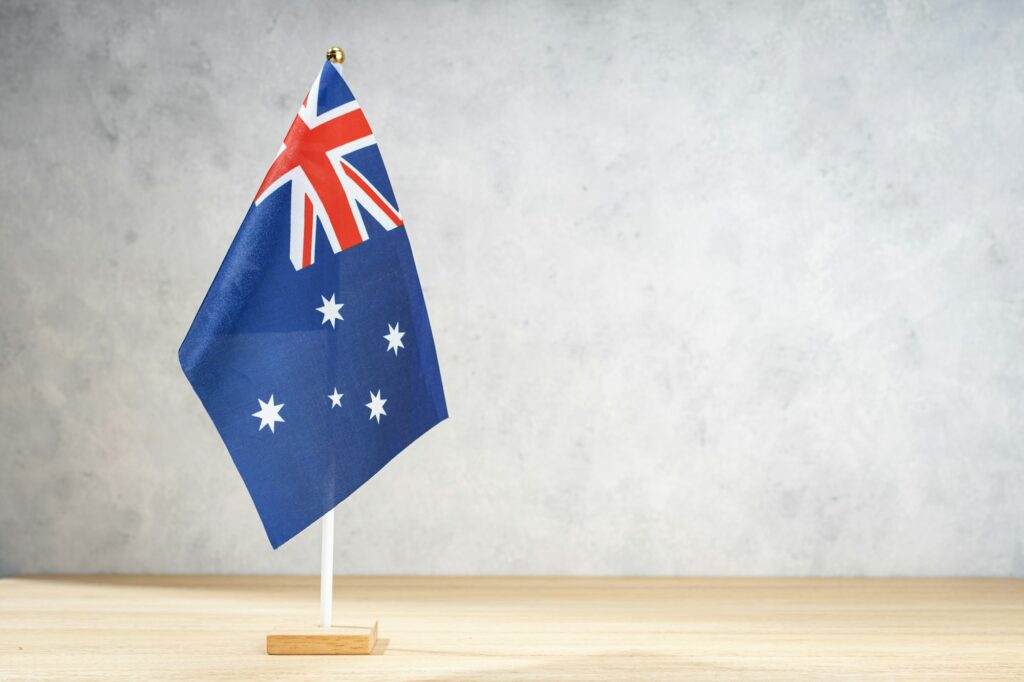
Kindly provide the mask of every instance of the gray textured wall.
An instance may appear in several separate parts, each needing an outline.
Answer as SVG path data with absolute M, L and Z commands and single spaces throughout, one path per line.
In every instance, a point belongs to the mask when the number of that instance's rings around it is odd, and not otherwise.
M 1024 575 L 1024 11 L 1007 3 L 374 3 L 0 3 L 0 571 L 317 571 L 316 529 L 272 552 L 233 464 L 176 364 L 176 349 L 328 45 L 340 41 L 350 54 L 345 73 L 374 124 L 410 229 L 434 325 L 452 416 L 340 507 L 337 562 L 339 573 L 908 574 Z

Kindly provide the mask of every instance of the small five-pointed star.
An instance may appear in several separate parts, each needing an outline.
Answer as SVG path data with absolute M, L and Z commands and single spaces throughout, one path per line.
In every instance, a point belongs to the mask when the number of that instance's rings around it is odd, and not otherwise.
M 321 296 L 323 305 L 315 310 L 323 314 L 322 324 L 330 322 L 333 329 L 337 320 L 344 320 L 340 313 L 340 311 L 344 304 L 335 302 L 335 294 L 332 295 L 329 301 L 325 296 Z
M 327 396 L 331 401 L 331 410 L 335 407 L 341 407 L 341 399 L 344 394 L 339 393 L 335 386 L 333 393 Z
M 279 415 L 280 411 L 284 404 L 274 404 L 274 397 L 272 393 L 268 402 L 258 399 L 260 410 L 251 416 L 261 419 L 259 430 L 261 431 L 264 427 L 268 426 L 273 434 L 276 423 L 286 421 Z
M 387 400 L 381 398 L 381 392 L 379 389 L 375 395 L 372 391 L 370 394 L 371 402 L 365 405 L 370 409 L 370 419 L 376 419 L 377 423 L 380 424 L 380 417 L 387 414 L 383 407 Z
M 405 332 L 399 331 L 399 323 L 397 323 L 393 326 L 388 323 L 389 333 L 383 337 L 388 341 L 388 347 L 385 352 L 393 350 L 397 357 L 399 347 L 400 348 L 404 348 L 404 344 L 402 342 Z

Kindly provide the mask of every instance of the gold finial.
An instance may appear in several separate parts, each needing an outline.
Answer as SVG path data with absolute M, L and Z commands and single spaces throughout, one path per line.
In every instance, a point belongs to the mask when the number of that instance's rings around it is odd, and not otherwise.
M 335 46 L 327 49 L 326 58 L 331 62 L 340 64 L 344 62 L 345 58 L 344 50 L 341 47 Z

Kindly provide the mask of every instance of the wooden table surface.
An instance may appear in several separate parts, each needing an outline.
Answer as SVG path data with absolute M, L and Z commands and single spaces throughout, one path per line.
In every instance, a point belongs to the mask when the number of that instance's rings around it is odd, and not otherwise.
M 379 621 L 387 650 L 372 656 L 266 656 L 264 635 L 273 630 L 313 626 L 318 616 L 318 583 L 312 577 L 19 577 L 0 580 L 0 680 L 320 679 L 369 680 L 831 680 L 907 679 L 1024 680 L 1024 581 L 973 579 L 693 579 L 620 578 L 337 578 L 335 586 L 337 624 Z

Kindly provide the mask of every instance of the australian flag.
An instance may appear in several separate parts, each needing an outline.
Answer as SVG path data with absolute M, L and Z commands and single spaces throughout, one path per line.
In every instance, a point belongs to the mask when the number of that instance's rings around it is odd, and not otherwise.
M 430 325 L 406 230 L 377 144 L 364 113 L 343 78 L 340 64 L 326 62 L 301 106 L 178 352 L 182 368 L 222 437 L 252 497 L 273 547 L 277 548 L 341 502 L 418 437 L 448 416 Z

